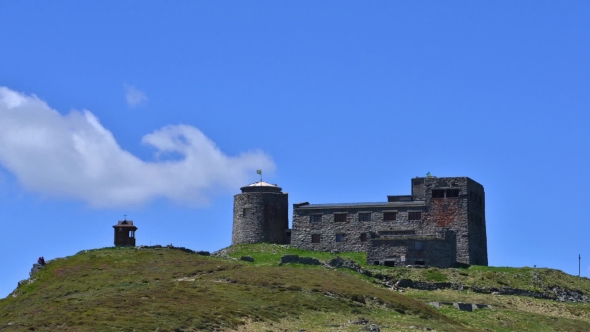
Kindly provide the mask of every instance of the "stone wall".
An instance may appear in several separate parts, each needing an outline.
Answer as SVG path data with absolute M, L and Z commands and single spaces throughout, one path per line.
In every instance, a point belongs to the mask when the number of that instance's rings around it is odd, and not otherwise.
M 388 201 L 383 203 L 314 205 L 306 204 L 294 204 L 293 215 L 293 226 L 291 244 L 296 247 L 310 250 L 327 251 L 333 250 L 362 252 L 367 250 L 369 239 L 379 237 L 380 233 L 391 231 L 404 231 L 413 230 L 416 235 L 434 234 L 442 228 L 451 229 L 456 235 L 456 261 L 466 264 L 488 265 L 485 217 L 485 194 L 482 185 L 466 177 L 451 177 L 445 178 L 427 177 L 411 179 L 412 195 L 388 196 Z M 422 219 L 410 222 L 408 216 L 409 211 L 422 211 Z M 396 221 L 383 221 L 383 212 L 397 212 Z M 346 222 L 335 222 L 334 215 L 339 213 L 347 213 Z M 371 221 L 359 221 L 360 213 L 371 213 Z M 320 235 L 320 243 L 312 243 L 312 235 Z M 312 221 L 312 215 L 321 215 L 321 221 Z M 361 234 L 367 234 L 367 242 L 361 241 Z M 336 242 L 338 234 L 342 234 L 342 242 Z M 438 194 L 433 197 L 433 189 Z
M 234 196 L 233 226 L 232 239 L 232 245 L 247 243 L 258 243 L 267 242 L 280 244 L 285 243 L 285 230 L 288 229 L 288 194 L 280 192 L 276 193 L 270 192 L 247 192 Z M 244 215 L 244 209 L 249 209 L 249 215 Z
M 443 227 L 454 231 L 457 238 L 457 261 L 464 264 L 487 265 L 487 243 L 485 231 L 485 200 L 483 186 L 466 177 L 454 177 L 446 178 L 428 177 L 424 179 L 423 198 L 427 207 L 425 227 L 425 232 L 429 231 L 434 227 Z M 445 198 L 433 198 L 433 190 L 445 191 Z M 458 197 L 446 197 L 447 190 L 458 190 Z
M 296 247 L 309 250 L 324 251 L 330 251 L 334 250 L 343 251 L 363 252 L 367 250 L 368 241 L 373 238 L 378 237 L 381 232 L 396 231 L 410 231 L 421 232 L 421 220 L 412 221 L 408 220 L 408 211 L 425 211 L 423 204 L 414 204 L 409 206 L 404 203 L 385 203 L 380 207 L 370 206 L 341 207 L 333 208 L 315 208 L 299 207 L 295 203 L 293 211 L 293 226 L 291 238 L 291 244 Z M 396 221 L 387 221 L 383 220 L 384 212 L 396 212 Z M 347 213 L 346 222 L 336 222 L 334 214 Z M 371 221 L 360 221 L 358 216 L 362 213 L 371 213 Z M 315 233 L 320 236 L 320 243 L 312 243 L 312 237 Z M 312 215 L 321 215 L 321 221 L 312 221 Z M 342 242 L 336 242 L 336 234 L 342 234 Z M 366 234 L 367 241 L 361 241 L 361 234 Z
M 485 194 L 483 186 L 469 178 L 468 185 L 469 196 L 468 201 L 468 220 L 470 251 L 469 253 L 471 260 L 470 264 L 488 266 L 487 239 L 486 225 L 485 212 Z
M 447 231 L 441 236 L 437 234 L 429 236 L 412 236 L 384 237 L 370 240 L 368 245 L 367 254 L 367 264 L 374 265 L 394 264 L 395 266 L 416 265 L 424 265 L 442 268 L 446 268 L 454 266 L 456 262 L 456 237 L 453 231 Z M 418 241 L 419 246 L 416 245 Z

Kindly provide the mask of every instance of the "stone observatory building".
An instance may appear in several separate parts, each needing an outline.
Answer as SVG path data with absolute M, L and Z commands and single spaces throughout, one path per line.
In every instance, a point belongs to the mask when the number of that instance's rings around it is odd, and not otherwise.
M 264 242 L 284 244 L 289 242 L 290 232 L 288 228 L 288 194 L 282 192 L 282 189 L 275 184 L 270 184 L 263 181 L 260 181 L 241 188 L 242 193 L 234 196 L 233 226 L 232 239 L 232 245 L 247 243 L 260 243 Z
M 385 202 L 313 204 L 306 202 L 293 205 L 292 229 L 288 230 L 287 211 L 287 195 L 282 193 L 279 187 L 262 182 L 258 182 L 242 188 L 242 194 L 235 195 L 233 244 L 266 242 L 277 243 L 289 243 L 295 247 L 315 251 L 367 252 L 367 264 L 389 265 L 425 265 L 445 268 L 459 264 L 488 265 L 485 211 L 485 193 L 482 185 L 467 177 L 439 177 L 430 176 L 411 179 L 411 195 L 388 196 Z

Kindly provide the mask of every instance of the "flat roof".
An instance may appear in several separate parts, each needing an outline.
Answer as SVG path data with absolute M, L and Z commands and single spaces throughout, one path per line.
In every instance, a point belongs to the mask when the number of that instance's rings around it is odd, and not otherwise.
M 296 207 L 294 209 L 316 209 L 339 208 L 361 208 L 365 207 L 370 208 L 386 208 L 409 207 L 420 207 L 425 206 L 425 201 L 399 201 L 397 202 L 369 202 L 347 203 L 338 203 L 316 204 L 309 204 Z

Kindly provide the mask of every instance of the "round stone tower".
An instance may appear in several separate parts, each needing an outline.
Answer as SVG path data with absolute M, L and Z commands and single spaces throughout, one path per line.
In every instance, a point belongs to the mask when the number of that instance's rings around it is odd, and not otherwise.
M 281 187 L 261 181 L 240 188 L 242 193 L 234 196 L 233 224 L 232 245 L 247 243 L 260 243 L 265 242 L 282 244 L 287 242 L 286 233 L 288 229 L 288 193 L 283 193 Z

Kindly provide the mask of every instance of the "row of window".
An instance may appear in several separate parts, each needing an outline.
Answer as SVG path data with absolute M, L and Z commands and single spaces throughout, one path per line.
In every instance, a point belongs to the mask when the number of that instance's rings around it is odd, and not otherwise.
M 455 198 L 459 197 L 459 189 L 433 189 L 432 192 L 432 198 Z
M 334 222 L 348 222 L 348 213 L 334 213 Z M 383 212 L 383 221 L 393 221 L 397 220 L 397 212 Z M 358 213 L 358 220 L 361 222 L 367 222 L 372 221 L 372 215 L 374 214 L 370 213 Z M 422 217 L 421 212 L 408 212 L 408 220 L 421 220 Z M 314 214 L 310 216 L 310 222 L 321 222 L 323 215 L 321 214 Z
M 322 239 L 321 234 L 312 234 L 311 237 L 311 243 L 322 243 Z M 344 233 L 338 233 L 340 234 L 335 234 L 335 242 L 342 242 L 345 240 L 346 234 Z M 368 239 L 368 234 L 366 233 L 361 233 L 359 237 L 361 243 L 362 242 L 366 242 Z

